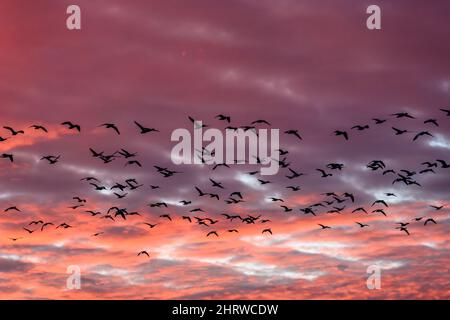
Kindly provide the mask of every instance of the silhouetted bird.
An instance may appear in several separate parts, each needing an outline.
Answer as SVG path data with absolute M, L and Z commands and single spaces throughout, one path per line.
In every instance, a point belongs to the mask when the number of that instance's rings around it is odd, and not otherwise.
M 3 128 L 11 132 L 12 135 L 15 136 L 19 134 L 24 134 L 24 131 L 22 130 L 17 130 L 17 131 L 14 129 L 8 126 L 4 126 Z
M 369 225 L 358 222 L 355 223 L 358 224 L 361 228 L 368 227 L 369 227 Z
M 391 115 L 394 116 L 397 118 L 402 118 L 407 117 L 405 118 L 415 119 L 415 117 L 411 116 L 409 113 L 405 112 L 398 112 L 400 113 L 395 113 Z
M 418 133 L 417 133 L 413 139 L 413 141 L 415 141 L 420 137 L 426 135 L 431 137 L 435 137 L 432 134 L 427 131 L 422 131 Z
M 119 136 L 120 134 L 120 132 L 116 125 L 112 123 L 104 123 L 106 124 L 102 124 L 101 126 L 109 129 L 113 129 Z
M 137 256 L 146 255 L 149 259 L 150 257 L 150 256 L 148 252 L 144 250 L 144 251 L 139 252 L 137 255 Z
M 36 130 L 40 130 L 46 132 L 44 133 L 48 133 L 48 131 L 44 126 L 38 125 L 33 125 L 29 127 L 32 128 Z
M 78 130 L 76 131 L 81 132 L 81 128 L 80 125 L 74 124 L 72 122 L 68 121 L 61 123 L 61 125 L 65 126 L 70 130 Z
M 344 140 L 349 140 L 349 137 L 347 132 L 345 131 L 337 130 L 333 132 L 335 133 L 334 134 L 337 136 L 342 136 L 346 139 Z
M 159 130 L 153 128 L 149 128 L 145 127 L 136 121 L 133 122 L 135 123 L 137 127 L 138 126 L 141 131 L 140 133 L 143 134 L 154 132 L 159 132 Z
M 227 121 L 229 124 L 231 120 L 230 116 L 227 116 L 225 115 L 220 114 L 215 117 L 215 118 L 222 121 Z
M 290 135 L 293 135 L 299 139 L 300 140 L 302 140 L 302 138 L 298 132 L 298 130 L 294 130 L 290 129 L 292 130 L 288 130 L 283 133 Z
M 434 126 L 439 126 L 439 124 L 438 124 L 436 119 L 427 119 L 429 120 L 425 120 L 424 123 L 425 124 L 430 123 L 436 125 Z

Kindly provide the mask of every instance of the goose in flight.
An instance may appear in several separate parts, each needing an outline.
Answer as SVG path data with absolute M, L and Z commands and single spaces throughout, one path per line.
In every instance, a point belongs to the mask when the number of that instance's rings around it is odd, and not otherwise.
M 201 125 L 200 122 L 195 120 L 193 117 L 189 116 L 188 117 L 188 118 L 193 125 L 194 123 L 195 129 L 205 128 L 209 126 L 202 123 Z
M 434 137 L 432 134 L 427 131 L 422 131 L 418 133 L 414 136 L 413 141 L 416 141 L 419 137 L 427 135 L 427 136 Z
M 53 223 L 49 222 L 42 224 L 41 229 L 41 233 L 43 231 L 46 226 L 48 226 L 55 225 Z
M 269 126 L 271 126 L 271 125 L 268 121 L 261 119 L 257 119 L 259 120 L 256 120 L 251 123 L 252 125 L 257 124 L 265 124 Z
M 14 211 L 21 212 L 21 210 L 16 206 L 12 206 L 7 208 L 3 211 L 5 212 Z
M 299 133 L 298 130 L 294 130 L 290 129 L 292 130 L 288 130 L 284 132 L 285 134 L 292 135 L 296 137 L 300 140 L 302 140 L 302 138 Z
M 230 116 L 222 115 L 224 114 L 220 114 L 215 117 L 215 118 L 221 121 L 225 121 L 229 123 L 231 122 L 231 118 Z
M 230 197 L 236 196 L 240 198 L 241 199 L 243 199 L 242 193 L 240 192 L 234 191 L 236 192 L 232 192 L 230 195 Z
M 429 123 L 433 124 L 438 127 L 439 125 L 436 119 L 429 119 L 427 120 L 426 121 L 425 119 L 424 124 L 428 124 Z
M 395 135 L 401 135 L 410 131 L 407 130 L 404 130 L 393 127 L 391 128 L 395 131 Z
M 398 222 L 395 224 L 399 224 L 401 227 L 405 227 L 409 225 L 411 223 L 407 222 L 406 223 L 402 222 Z
M 47 127 L 46 129 L 44 126 L 40 125 L 31 125 L 30 128 L 32 128 L 36 130 L 40 130 L 46 133 L 48 133 Z
M 362 223 L 358 222 L 355 223 L 358 224 L 361 228 L 368 227 L 370 226 L 367 224 Z
M 30 234 L 31 234 L 36 230 L 31 230 L 27 228 L 22 228 Z
M 217 187 L 223 189 L 225 189 L 222 184 L 222 183 L 214 181 L 213 179 L 209 178 L 209 179 L 213 185 L 213 187 Z
M 17 131 L 11 127 L 7 126 L 4 126 L 3 128 L 11 132 L 12 135 L 15 136 L 19 134 L 24 134 L 24 131 L 22 130 L 17 130 Z
M 148 252 L 144 250 L 142 251 L 140 251 L 137 255 L 137 256 L 146 255 L 149 259 L 150 257 L 150 256 Z
M 120 134 L 120 132 L 116 125 L 112 123 L 105 123 L 99 126 L 102 127 L 103 127 L 114 130 L 119 136 Z
M 72 198 L 74 200 L 76 200 L 80 203 L 85 203 L 88 201 L 85 199 L 83 199 L 77 196 Z
M 210 231 L 207 235 L 208 238 L 210 235 L 216 235 L 214 236 L 219 237 L 218 233 L 215 231 Z
M 81 128 L 80 125 L 74 124 L 73 123 L 69 121 L 64 121 L 66 122 L 61 123 L 61 125 L 65 126 L 70 130 L 78 130 L 76 131 L 81 132 Z
M 354 213 L 360 211 L 361 211 L 367 214 L 368 212 L 362 207 L 360 207 L 355 209 L 351 212 Z
M 328 226 L 322 224 L 318 224 L 321 228 L 322 230 L 327 229 L 332 229 L 330 228 L 332 227 Z
M 376 124 L 381 124 L 387 121 L 388 120 L 382 119 L 374 118 L 372 119 L 375 123 Z
M 385 206 L 385 207 L 389 207 L 387 203 L 383 200 L 377 200 L 373 202 L 372 205 L 373 206 L 377 204 L 381 204 Z
M 5 159 L 9 159 L 11 163 L 14 162 L 14 158 L 13 154 L 8 154 L 4 153 L 0 156 Z
M 139 127 L 138 128 L 142 131 L 139 133 L 144 134 L 145 134 L 153 132 L 158 132 L 160 131 L 154 128 L 149 128 L 145 127 L 136 121 L 134 121 L 135 125 Z
M 406 112 L 401 112 L 397 113 L 391 114 L 391 116 L 395 116 L 397 118 L 406 118 L 415 119 L 415 117 L 413 117 L 413 116 Z
M 158 225 L 158 224 L 144 223 L 142 223 L 148 226 L 152 229 Z
M 400 229 L 398 230 L 403 231 L 409 236 L 410 234 L 407 228 L 405 227 L 398 227 L 395 229 Z
M 284 212 L 290 212 L 294 209 L 288 207 L 284 205 L 279 206 L 284 209 Z
M 369 125 L 356 125 L 354 126 L 350 129 L 355 129 L 359 131 L 361 131 L 369 129 Z
M 321 177 L 324 178 L 333 176 L 334 175 L 330 173 L 326 173 L 323 169 L 316 169 L 316 171 L 320 172 L 322 174 Z
M 338 130 L 334 131 L 334 134 L 337 136 L 343 136 L 345 140 L 349 140 L 349 137 L 347 132 L 345 131 Z
M 293 179 L 301 176 L 305 174 L 301 173 L 299 173 L 294 170 L 290 168 L 287 169 L 291 172 L 292 175 L 287 175 L 285 176 L 289 179 Z

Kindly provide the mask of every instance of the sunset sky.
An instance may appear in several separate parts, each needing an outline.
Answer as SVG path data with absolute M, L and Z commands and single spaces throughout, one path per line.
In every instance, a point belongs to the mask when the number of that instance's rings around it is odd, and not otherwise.
M 450 218 L 450 169 L 438 165 L 432 173 L 418 173 L 427 167 L 420 163 L 441 159 L 450 164 L 450 116 L 439 109 L 450 109 L 450 1 L 402 0 L 391 1 L 339 0 L 306 1 L 298 0 L 159 0 L 110 0 L 42 1 L 2 0 L 0 26 L 0 138 L 0 154 L 14 154 L 14 163 L 0 157 L 0 299 L 450 299 Z M 247 175 L 258 167 L 244 164 L 218 168 L 201 165 L 174 165 L 170 159 L 172 131 L 177 128 L 193 129 L 189 115 L 215 128 L 224 129 L 227 124 L 214 118 L 219 114 L 231 115 L 231 126 L 249 125 L 253 120 L 266 119 L 275 130 L 298 129 L 303 140 L 281 133 L 280 146 L 287 151 L 291 168 L 306 175 L 289 181 L 285 167 L 275 176 Z M 94 175 L 107 188 L 133 177 L 144 186 L 119 199 L 111 191 L 99 192 L 81 178 Z M 397 176 L 367 169 L 366 165 L 373 160 L 383 160 L 387 169 L 415 171 L 419 186 L 392 182 Z M 122 148 L 136 153 L 142 167 L 123 165 L 128 161 L 120 157 L 107 165 L 92 157 L 89 148 L 111 154 Z M 317 217 L 298 210 L 332 198 L 321 195 L 326 192 L 353 193 L 356 200 L 317 209 Z M 90 216 L 85 210 L 105 212 L 113 206 L 142 214 L 113 221 Z M 72 3 L 81 6 L 82 30 L 70 31 L 66 28 L 66 7 Z M 377 3 L 382 9 L 382 30 L 366 29 L 366 6 Z M 66 289 L 67 267 L 72 265 L 81 267 L 81 290 Z M 367 289 L 367 266 L 376 265 L 381 268 L 381 290 Z M 225 220 L 221 213 L 262 216 L 253 224 Z M 183 215 L 218 218 L 216 225 L 204 226 L 181 219 Z M 342 171 L 325 169 L 334 176 L 324 178 L 315 170 L 333 162 L 345 164 Z M 224 202 L 233 190 L 242 192 L 245 202 L 229 205 Z M 155 171 L 154 164 L 181 172 L 167 179 Z M 141 135 L 133 120 L 161 131 Z M 293 211 L 286 214 L 270 197 L 282 198 Z M 386 216 L 370 211 L 384 207 L 371 204 L 376 200 L 387 201 Z M 220 200 L 198 196 L 194 186 L 220 196 Z M 60 161 L 52 166 L 40 158 L 49 155 L 61 155 Z M 41 231 L 39 226 L 28 226 L 34 219 L 55 224 Z M 61 125 L 65 120 L 81 125 L 81 134 Z M 99 125 L 112 122 L 121 130 L 121 136 Z M 73 210 L 75 196 L 88 200 L 84 207 Z M 347 130 L 350 140 L 333 135 L 334 130 Z M 392 117 L 392 113 L 409 112 L 415 119 Z M 151 208 L 146 204 L 165 201 L 169 208 Z M 397 228 L 399 222 L 408 222 L 409 236 Z M 2 126 L 26 131 L 14 137 Z M 208 178 L 222 182 L 226 189 L 214 188 Z M 345 207 L 341 214 L 326 212 L 334 206 Z M 48 133 L 29 128 L 33 124 L 46 126 Z M 433 135 L 412 139 L 419 131 L 428 131 Z M 369 125 L 369 130 L 359 131 L 350 128 L 356 125 Z M 397 137 L 391 127 L 409 131 Z M 297 193 L 285 188 L 290 185 L 302 187 Z M 63 222 L 74 227 L 69 229 L 55 228 Z M 179 200 L 192 200 L 192 205 L 180 206 Z M 219 237 L 205 237 L 209 231 L 218 231 Z M 387 119 L 384 124 L 375 124 L 372 118 Z M 142 222 L 159 223 L 153 230 Z M 16 205 L 22 212 L 3 210 Z M 361 206 L 369 213 L 351 212 Z M 136 256 L 145 249 L 151 257 Z M 273 182 L 262 186 L 256 178 Z M 169 213 L 173 222 L 158 216 Z M 193 208 L 201 208 L 206 212 L 190 213 Z M 429 217 L 438 223 L 423 225 Z M 423 121 L 434 118 L 440 126 Z M 260 233 L 269 227 L 274 235 Z M 322 231 L 318 224 L 332 227 Z M 149 185 L 159 185 L 160 189 L 152 190 Z M 356 222 L 370 225 L 361 229 Z M 24 227 L 36 230 L 29 235 Z M 430 206 L 445 206 L 439 211 Z

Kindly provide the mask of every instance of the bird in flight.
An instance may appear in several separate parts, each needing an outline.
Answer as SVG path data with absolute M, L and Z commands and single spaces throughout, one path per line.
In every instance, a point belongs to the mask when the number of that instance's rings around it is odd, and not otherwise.
M 332 227 L 328 226 L 322 224 L 318 224 L 321 228 L 322 230 L 327 229 L 332 229 L 330 228 Z
M 150 257 L 150 256 L 148 252 L 144 250 L 145 251 L 140 251 L 137 255 L 137 256 L 146 255 L 149 259 Z
M 21 210 L 16 206 L 11 206 L 13 207 L 9 207 L 4 210 L 4 212 L 14 211 L 21 212 Z
M 91 236 L 96 237 L 97 237 L 105 233 L 103 232 L 100 232 L 96 233 Z
M 436 224 L 437 224 L 435 220 L 431 218 L 428 218 L 424 223 L 424 225 L 427 225 L 427 223 L 431 223 L 429 222 Z
M 447 116 L 450 116 L 450 109 L 440 109 L 442 112 L 446 113 Z
M 265 124 L 269 126 L 271 126 L 271 125 L 268 121 L 261 119 L 257 119 L 259 120 L 256 120 L 251 123 L 252 125 L 257 124 Z
M 220 114 L 215 117 L 215 118 L 219 120 L 228 122 L 229 123 L 231 122 L 231 118 L 232 117 L 228 116 L 222 114 Z
M 193 118 L 194 117 L 188 116 L 188 118 L 193 125 L 194 123 L 195 129 L 205 128 L 209 126 L 204 124 L 199 124 L 201 123 L 197 121 Z
M 334 131 L 334 134 L 337 136 L 343 136 L 345 140 L 349 140 L 349 137 L 347 132 L 345 131 L 338 130 Z
M 222 183 L 214 181 L 213 179 L 209 178 L 209 179 L 213 185 L 213 187 L 217 187 L 223 189 L 225 189 L 222 184 Z
M 368 227 L 370 226 L 367 224 L 365 224 L 358 222 L 355 223 L 358 224 L 361 228 Z
M 397 113 L 391 114 L 391 116 L 395 116 L 397 118 L 406 118 L 415 119 L 415 117 L 413 117 L 413 116 L 406 112 L 401 112 Z
M 439 125 L 436 119 L 428 119 L 424 121 L 424 124 L 428 124 L 429 123 L 433 124 L 438 127 Z
M 210 231 L 207 235 L 208 238 L 210 235 L 216 235 L 214 236 L 219 237 L 218 233 L 215 231 Z
M 272 235 L 273 235 L 272 231 L 269 227 L 268 229 L 264 229 L 262 232 L 262 234 L 267 233 L 271 234 Z
M 158 225 L 158 224 L 144 223 L 142 223 L 148 226 L 152 229 Z
M 61 123 L 61 125 L 65 126 L 70 130 L 78 130 L 76 131 L 81 132 L 81 128 L 80 125 L 74 124 L 73 123 L 69 121 L 64 121 L 66 122 Z
M 99 126 L 102 127 L 103 127 L 114 130 L 119 136 L 120 134 L 120 132 L 116 125 L 112 123 L 105 123 Z
M 292 135 L 293 135 L 299 139 L 300 140 L 302 140 L 302 138 L 299 133 L 298 130 L 291 130 L 293 129 L 285 131 L 285 134 Z
M 324 170 L 320 169 L 316 169 L 316 171 L 318 171 L 322 174 L 321 177 L 324 178 L 329 177 L 334 175 L 330 173 L 326 173 Z
M 427 131 L 422 131 L 418 133 L 414 136 L 413 141 L 416 141 L 419 137 L 427 135 L 427 136 L 434 137 L 432 134 Z
M 388 120 L 382 119 L 374 118 L 372 119 L 375 123 L 376 124 L 381 124 L 387 121 Z
M 44 133 L 48 133 L 47 127 L 46 129 L 44 126 L 40 125 L 31 125 L 30 128 L 32 128 L 36 130 L 40 130 L 46 132 Z
M 4 126 L 3 128 L 11 132 L 12 135 L 15 136 L 19 134 L 24 134 L 24 131 L 22 130 L 16 130 L 8 126 Z
M 407 228 L 405 227 L 398 227 L 395 229 L 400 229 L 398 230 L 403 231 L 409 236 L 410 234 Z
M 410 131 L 407 130 L 404 130 L 393 127 L 392 128 L 395 132 L 396 135 L 401 135 Z
M 356 125 L 354 126 L 350 129 L 355 129 L 359 131 L 361 131 L 369 129 L 369 125 Z
M 145 134 L 153 132 L 159 132 L 159 130 L 153 128 L 149 128 L 145 127 L 136 121 L 133 122 L 135 123 L 137 127 L 138 126 L 141 131 L 140 133 L 143 134 Z
M 2 158 L 10 160 L 10 162 L 14 162 L 14 158 L 13 154 L 9 154 L 3 153 L 1 156 Z

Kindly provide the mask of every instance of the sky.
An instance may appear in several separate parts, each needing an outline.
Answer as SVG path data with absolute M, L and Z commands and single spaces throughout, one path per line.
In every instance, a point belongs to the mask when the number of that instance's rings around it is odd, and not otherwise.
M 13 137 L 7 129 L 0 129 L 0 154 L 14 154 L 14 164 L 0 157 L 0 299 L 450 299 L 449 254 L 450 170 L 439 166 L 424 174 L 422 162 L 441 159 L 450 164 L 450 117 L 439 109 L 450 109 L 450 2 L 441 0 L 376 1 L 382 12 L 382 30 L 366 29 L 366 9 L 373 1 L 232 0 L 228 1 L 125 1 L 111 0 L 43 1 L 3 0 L 0 4 L 0 41 L 2 48 L 0 63 L 0 125 L 26 131 Z M 219 113 L 231 116 L 231 126 L 247 125 L 260 118 L 271 123 L 257 127 L 280 129 L 280 147 L 288 152 L 289 167 L 306 175 L 289 181 L 285 167 L 275 176 L 247 175 L 259 167 L 244 164 L 214 169 L 206 165 L 174 165 L 170 159 L 172 131 L 177 128 L 194 129 L 187 116 L 223 130 L 228 124 L 215 118 Z M 81 178 L 93 176 L 108 188 L 131 177 L 144 185 L 120 200 L 110 191 L 99 192 Z M 413 177 L 421 186 L 392 183 L 396 175 L 365 167 L 371 160 L 383 160 L 387 169 L 416 171 Z M 128 165 L 123 157 L 106 164 L 90 155 L 89 147 L 109 155 L 122 148 L 135 153 L 142 166 Z M 353 193 L 355 200 L 318 208 L 316 217 L 298 210 L 331 199 L 322 193 Z M 76 2 L 81 8 L 82 30 L 66 30 L 66 7 Z M 78 266 L 81 271 L 81 289 L 72 291 L 66 286 L 68 266 Z M 381 289 L 367 289 L 368 266 L 381 268 Z M 100 219 L 113 206 L 142 214 L 113 220 Z M 262 216 L 252 224 L 225 220 L 223 214 Z M 220 222 L 206 226 L 183 220 L 182 215 L 208 217 Z M 224 202 L 233 190 L 242 192 L 245 202 L 229 205 Z M 153 166 L 165 167 L 181 172 L 165 179 Z M 220 201 L 198 196 L 194 186 L 220 196 Z M 133 120 L 160 131 L 141 135 Z M 60 161 L 52 166 L 40 158 L 49 155 L 61 155 Z M 80 134 L 61 125 L 65 120 L 81 125 Z M 282 198 L 292 212 L 287 213 L 269 197 Z M 43 230 L 29 222 L 37 220 L 54 223 Z M 69 209 L 76 204 L 75 195 L 87 200 L 83 208 Z M 104 123 L 115 123 L 122 134 L 99 126 Z M 341 171 L 325 169 L 332 162 L 345 164 Z M 347 130 L 350 140 L 333 135 L 334 130 Z M 408 234 L 396 228 L 399 222 L 409 222 Z M 302 140 L 282 132 L 291 129 L 299 130 Z M 148 203 L 167 202 L 168 208 L 148 207 Z M 323 179 L 316 169 L 324 169 L 334 175 Z M 224 184 L 224 190 L 212 186 L 209 177 Z M 47 127 L 48 133 L 30 128 L 33 123 Z M 408 112 L 414 119 L 391 116 L 398 112 Z M 326 213 L 334 206 L 345 206 L 341 213 Z M 397 137 L 391 127 L 411 131 Z M 412 139 L 419 131 L 428 131 L 433 135 Z M 369 125 L 369 130 L 350 129 L 356 125 Z M 384 200 L 390 206 L 372 205 L 375 200 Z M 90 216 L 85 210 L 101 211 L 101 216 Z M 290 185 L 302 187 L 297 193 L 285 188 Z M 384 207 L 387 216 L 370 211 Z M 180 200 L 192 200 L 192 205 L 182 206 Z M 361 206 L 369 213 L 351 212 Z M 262 186 L 256 178 L 272 181 Z M 206 212 L 190 213 L 193 208 L 201 208 Z M 423 121 L 435 118 L 439 126 Z M 55 228 L 65 222 L 73 228 Z M 151 230 L 144 222 L 159 224 Z M 376 125 L 372 118 L 388 120 Z M 21 210 L 3 212 L 14 205 Z M 159 217 L 169 213 L 173 221 Z M 136 255 L 145 249 L 150 256 Z M 205 235 L 216 230 L 219 237 Z M 431 217 L 437 224 L 423 222 Z M 370 225 L 361 229 L 356 222 Z M 332 227 L 322 231 L 320 224 Z M 261 232 L 269 227 L 273 234 Z M 437 211 L 430 206 L 445 206 Z

